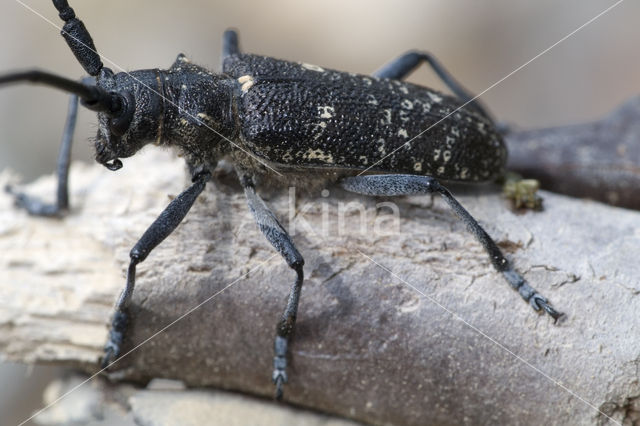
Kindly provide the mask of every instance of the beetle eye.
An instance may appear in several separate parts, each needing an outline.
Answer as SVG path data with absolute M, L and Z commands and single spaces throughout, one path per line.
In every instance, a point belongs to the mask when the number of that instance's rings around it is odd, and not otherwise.
M 132 121 L 135 110 L 135 100 L 132 94 L 128 91 L 120 94 L 121 103 L 120 108 L 110 119 L 109 125 L 111 132 L 117 136 L 121 136 L 126 133 Z

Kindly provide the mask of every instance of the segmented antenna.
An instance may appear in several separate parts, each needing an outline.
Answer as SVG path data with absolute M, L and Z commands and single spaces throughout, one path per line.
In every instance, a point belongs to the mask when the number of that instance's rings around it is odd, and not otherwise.
M 53 4 L 59 12 L 59 16 L 65 23 L 61 32 L 71 50 L 77 59 L 87 73 L 92 76 L 96 76 L 104 66 L 97 52 L 91 36 L 81 20 L 77 19 L 74 11 L 69 5 L 67 0 L 53 0 Z
M 83 105 L 92 110 L 105 113 L 112 117 L 120 116 L 126 109 L 125 100 L 121 94 L 114 92 L 109 92 L 96 86 L 86 84 L 65 78 L 48 72 L 37 70 L 32 70 L 28 71 L 20 72 L 0 76 L 0 85 L 15 83 L 26 82 L 41 84 L 56 88 L 71 93 L 78 95 L 83 101 Z

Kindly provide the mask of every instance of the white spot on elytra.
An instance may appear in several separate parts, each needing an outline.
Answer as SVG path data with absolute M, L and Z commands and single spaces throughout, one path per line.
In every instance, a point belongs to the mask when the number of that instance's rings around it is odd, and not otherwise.
M 422 162 L 415 162 L 414 165 L 413 169 L 418 172 L 422 171 Z
M 386 109 L 382 112 L 384 113 L 384 117 L 379 121 L 384 125 L 391 124 L 391 109 Z
M 319 72 L 323 72 L 325 71 L 323 68 L 316 65 L 311 64 L 307 63 L 300 63 L 301 67 L 308 70 Z
M 400 86 L 399 89 L 403 94 L 408 94 L 409 92 L 406 86 Z
M 211 117 L 206 114 L 206 113 L 201 112 L 197 114 L 197 117 L 203 120 L 207 120 L 210 121 L 212 120 Z
M 368 94 L 368 99 L 369 97 L 368 104 L 377 105 L 378 105 L 378 102 L 374 95 L 370 94 Z
M 335 112 L 334 108 L 330 106 L 318 106 L 318 110 L 320 114 L 320 118 L 332 118 Z
M 313 132 L 315 133 L 314 140 L 317 140 L 322 134 L 324 130 L 327 126 L 327 123 L 323 121 L 321 121 L 314 124 Z
M 407 129 L 399 129 L 397 134 L 399 135 L 397 136 L 401 136 L 405 138 L 408 138 L 408 134 L 406 130 Z
M 439 149 L 434 149 L 434 158 L 433 156 L 434 161 L 438 161 L 441 153 L 441 150 Z
M 333 157 L 331 154 L 327 154 L 323 151 L 320 149 L 308 149 L 303 156 L 306 159 L 316 159 L 326 163 L 332 163 L 334 162 Z
M 186 90 L 187 88 L 186 84 L 182 84 L 181 87 L 183 90 Z
M 412 102 L 408 99 L 403 99 L 403 100 L 401 103 L 401 107 L 407 109 L 412 109 L 413 107 L 413 102 Z
M 435 103 L 440 103 L 443 99 L 442 97 L 435 93 L 429 92 L 427 92 L 427 93 L 431 100 Z
M 443 153 L 443 159 L 446 164 L 450 159 L 451 157 L 451 151 L 447 150 L 446 149 Z
M 365 156 L 359 156 L 359 160 L 363 165 L 367 165 L 368 163 L 368 158 Z
M 254 78 L 250 75 L 246 75 L 239 77 L 237 80 L 241 85 L 242 83 L 241 90 L 246 93 L 253 85 L 255 83 Z

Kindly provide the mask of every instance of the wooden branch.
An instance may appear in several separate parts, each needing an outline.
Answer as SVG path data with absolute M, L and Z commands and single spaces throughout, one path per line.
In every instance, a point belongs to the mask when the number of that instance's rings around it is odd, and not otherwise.
M 613 205 L 640 210 L 640 96 L 635 96 L 604 118 L 593 122 L 568 126 L 511 133 L 507 138 L 509 153 L 508 168 L 523 175 L 540 181 L 544 189 L 577 197 L 586 197 Z
M 638 379 L 640 310 L 638 256 L 640 252 L 640 213 L 544 192 L 545 212 L 514 214 L 493 187 L 453 189 L 462 204 L 484 225 L 530 282 L 568 317 L 558 326 L 548 317 L 534 313 L 493 269 L 482 249 L 438 197 L 432 207 L 427 196 L 398 199 L 400 230 L 383 236 L 372 231 L 378 222 L 393 230 L 387 208 L 377 208 L 380 200 L 355 196 L 331 188 L 331 198 L 298 196 L 293 203 L 286 190 L 263 194 L 286 226 L 290 203 L 296 206 L 294 239 L 306 261 L 306 277 L 290 359 L 290 382 L 285 388 L 286 402 L 375 424 L 448 424 L 471 423 L 576 424 L 604 422 L 603 413 L 620 421 L 638 416 Z M 210 386 L 270 397 L 274 331 L 294 275 L 260 234 L 237 187 L 221 174 L 202 195 L 183 224 L 138 267 L 139 276 L 131 310 L 133 318 L 125 350 L 139 348 L 121 360 L 113 377 L 144 383 L 155 376 L 180 380 L 188 386 Z M 164 206 L 188 184 L 181 160 L 151 149 L 125 162 L 124 168 L 115 174 L 99 166 L 74 165 L 71 175 L 73 211 L 62 220 L 35 218 L 13 208 L 10 196 L 0 194 L 0 353 L 9 360 L 70 365 L 90 373 L 97 371 L 113 303 L 124 284 L 129 249 Z M 360 231 L 359 213 L 344 214 L 344 233 L 338 232 L 338 210 L 352 200 L 364 206 L 366 228 Z M 30 194 L 52 195 L 54 179 L 47 177 L 25 188 Z M 0 178 L 1 185 L 12 179 L 6 171 Z

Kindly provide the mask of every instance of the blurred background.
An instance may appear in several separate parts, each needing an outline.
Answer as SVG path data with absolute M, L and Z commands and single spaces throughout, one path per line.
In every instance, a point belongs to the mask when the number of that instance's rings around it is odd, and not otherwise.
M 113 69 L 168 68 L 181 51 L 194 62 L 216 70 L 220 69 L 221 34 L 228 26 L 238 28 L 243 51 L 316 64 L 329 68 L 367 74 L 408 49 L 428 50 L 437 56 L 456 78 L 474 93 L 481 92 L 616 2 L 597 0 L 486 0 L 481 2 L 470 0 L 435 1 L 431 0 L 390 1 L 354 0 L 293 1 L 275 0 L 264 2 L 241 0 L 228 1 L 184 0 L 175 3 L 149 0 L 123 1 L 71 1 L 71 5 L 86 24 L 106 65 Z M 639 25 L 640 3 L 627 0 L 485 94 L 482 99 L 498 119 L 524 129 L 568 124 L 597 119 L 640 91 Z M 0 170 L 10 167 L 28 180 L 53 171 L 67 107 L 67 95 L 51 89 L 23 85 L 0 90 Z M 54 26 L 13 0 L 4 0 L 0 5 L 0 72 L 36 67 L 76 79 L 84 74 Z M 55 373 L 40 368 L 33 370 L 14 365 L 0 364 L 0 383 L 15 383 L 0 390 L 0 411 L 8 425 L 23 418 L 40 404 L 42 377 Z M 96 116 L 81 108 L 73 155 L 76 160 L 92 161 L 92 153 L 87 138 L 96 135 Z M 58 26 L 62 25 L 50 0 L 23 0 L 27 5 Z M 410 81 L 444 90 L 443 86 L 425 65 L 410 77 Z

